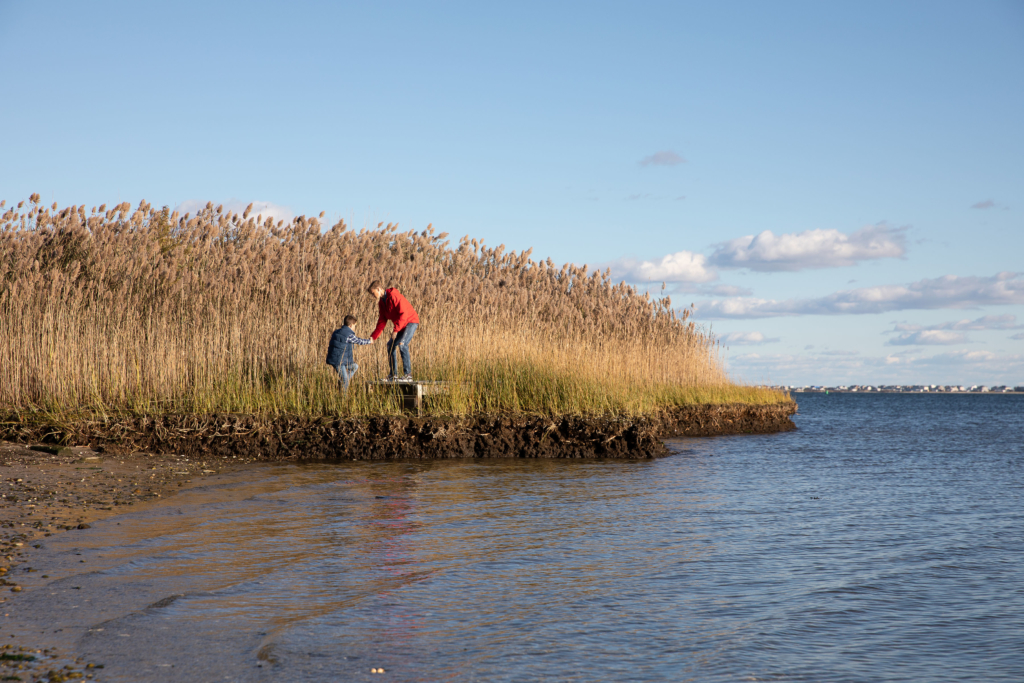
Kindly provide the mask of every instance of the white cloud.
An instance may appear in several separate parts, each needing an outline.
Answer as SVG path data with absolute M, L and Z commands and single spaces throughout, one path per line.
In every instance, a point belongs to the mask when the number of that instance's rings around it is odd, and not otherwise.
M 983 210 L 995 207 L 994 201 L 990 199 L 977 202 L 969 207 L 973 209 Z
M 685 162 L 685 159 L 673 151 L 667 150 L 660 151 L 646 157 L 638 163 L 642 166 L 649 166 L 653 165 L 664 166 L 674 166 Z
M 253 208 L 250 213 L 250 217 L 262 216 L 262 221 L 272 217 L 276 221 L 282 220 L 286 223 L 290 222 L 295 216 L 294 212 L 288 207 L 265 201 L 253 201 Z M 185 200 L 174 209 L 181 214 L 188 213 L 195 215 L 205 207 L 208 202 L 200 200 Z M 223 202 L 224 211 L 242 214 L 250 202 L 233 199 Z M 219 205 L 215 201 L 214 206 Z
M 635 258 L 627 257 L 600 265 L 601 270 L 609 266 L 614 276 L 634 283 L 651 282 L 705 282 L 717 279 L 718 275 L 715 271 L 706 268 L 706 257 L 701 254 L 684 250 L 666 256 L 657 261 L 641 261 Z
M 821 229 L 776 235 L 770 231 L 738 238 L 719 244 L 709 259 L 710 264 L 725 268 L 747 268 L 757 271 L 796 271 L 805 269 L 850 266 L 864 260 L 902 257 L 906 251 L 904 230 L 881 225 L 866 227 L 849 234 L 833 229 L 827 230 Z
M 965 319 L 926 326 L 907 324 L 895 324 L 893 331 L 902 332 L 913 332 L 927 330 L 1001 330 L 1018 329 L 1022 327 L 1016 324 L 1016 315 L 984 316 L 973 320 Z
M 1024 340 L 1024 333 L 1021 333 L 1013 335 L 1009 338 L 1012 340 Z
M 967 335 L 962 332 L 947 330 L 923 330 L 915 332 L 906 332 L 888 341 L 887 345 L 947 345 L 958 344 L 967 342 Z
M 684 250 L 664 256 L 659 260 L 642 261 L 631 257 L 624 257 L 601 265 L 611 267 L 614 276 L 636 284 L 655 281 L 700 283 L 719 279 L 714 266 L 725 268 L 746 268 L 757 271 L 794 271 L 803 269 L 848 266 L 863 260 L 903 256 L 905 252 L 904 230 L 879 225 L 864 228 L 848 235 L 835 230 L 817 230 L 776 235 L 768 231 L 718 244 L 710 257 L 694 251 Z M 749 294 L 749 290 L 737 287 L 733 293 L 726 290 L 702 292 L 714 296 L 738 296 L 742 292 Z M 626 196 L 627 200 L 651 199 L 653 195 L 640 193 Z
M 754 331 L 752 332 L 734 332 L 723 335 L 719 339 L 722 345 L 728 346 L 737 345 L 756 345 L 770 343 L 779 341 L 779 338 L 767 338 L 760 332 Z
M 740 297 L 704 302 L 697 305 L 697 310 L 703 318 L 757 318 L 805 315 L 865 314 L 914 309 L 968 308 L 989 305 L 1024 304 L 1024 280 L 1020 273 L 1004 272 L 991 277 L 959 276 L 949 275 L 932 279 L 925 279 L 905 285 L 887 285 L 842 291 L 819 298 L 772 300 L 748 297 Z

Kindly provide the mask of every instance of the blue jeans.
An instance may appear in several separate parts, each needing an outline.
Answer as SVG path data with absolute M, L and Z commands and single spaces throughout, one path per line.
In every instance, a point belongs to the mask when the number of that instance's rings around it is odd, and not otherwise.
M 387 349 L 389 365 L 389 374 L 393 377 L 397 376 L 396 371 L 395 355 L 394 352 L 397 346 L 401 356 L 405 375 L 411 375 L 411 359 L 409 349 L 409 345 L 418 327 L 417 323 L 410 323 L 403 328 L 387 345 Z
M 344 388 L 347 391 L 351 379 L 357 371 L 359 366 L 355 363 L 348 364 L 350 365 L 340 364 L 337 367 L 338 372 Z

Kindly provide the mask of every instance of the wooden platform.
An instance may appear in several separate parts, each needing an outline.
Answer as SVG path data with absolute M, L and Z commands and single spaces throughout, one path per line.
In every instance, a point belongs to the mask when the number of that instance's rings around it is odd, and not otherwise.
M 422 414 L 423 402 L 424 397 L 447 394 L 450 388 L 450 383 L 441 381 L 421 380 L 400 380 L 392 381 L 378 380 L 370 384 L 371 391 L 388 391 L 401 392 L 403 408 L 410 411 L 415 411 L 417 415 Z

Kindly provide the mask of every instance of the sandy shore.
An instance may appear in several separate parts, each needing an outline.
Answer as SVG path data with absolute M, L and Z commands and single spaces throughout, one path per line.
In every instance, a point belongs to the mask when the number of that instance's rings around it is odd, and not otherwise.
M 239 468 L 248 462 L 229 458 L 189 458 L 181 455 L 136 453 L 115 455 L 83 447 L 61 448 L 0 442 L 0 589 L 0 620 L 16 609 L 22 589 L 18 578 L 46 569 L 33 567 L 32 554 L 41 539 L 60 533 L 74 534 L 94 521 L 126 512 L 130 506 L 173 495 L 210 475 Z M 102 663 L 82 661 L 69 653 L 37 648 L 22 635 L 12 634 L 0 624 L 0 680 L 53 681 L 102 678 Z

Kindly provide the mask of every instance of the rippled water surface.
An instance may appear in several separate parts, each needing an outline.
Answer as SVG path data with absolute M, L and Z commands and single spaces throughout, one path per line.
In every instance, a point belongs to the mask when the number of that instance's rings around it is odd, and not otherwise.
M 1024 396 L 800 395 L 799 431 L 776 435 L 670 441 L 674 456 L 656 461 L 462 461 L 423 463 L 265 466 L 182 494 L 160 505 L 51 539 L 46 561 L 59 566 L 49 587 L 24 597 L 35 602 L 33 629 L 66 638 L 95 661 L 104 661 L 107 680 L 283 680 L 298 681 L 383 680 L 369 669 L 382 666 L 393 681 L 669 680 L 732 681 L 1024 680 L 1024 445 Z

